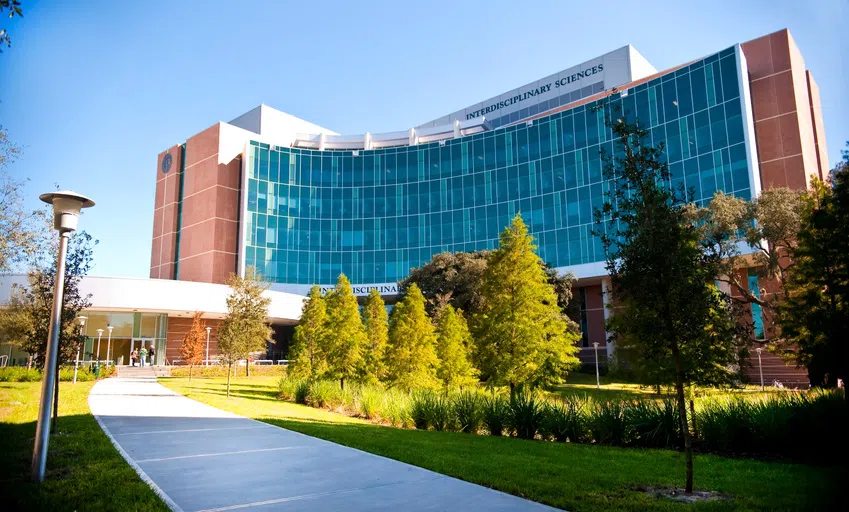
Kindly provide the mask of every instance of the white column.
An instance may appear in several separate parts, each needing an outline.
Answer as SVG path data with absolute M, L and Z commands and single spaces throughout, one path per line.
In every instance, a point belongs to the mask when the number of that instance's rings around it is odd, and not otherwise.
M 453 124 L 454 125 L 453 129 L 454 133 L 454 138 L 458 138 L 461 136 L 460 127 L 460 122 L 459 120 L 455 120 Z
M 417 144 L 417 137 L 415 128 L 410 128 L 409 133 L 409 145 L 412 146 Z
M 612 315 L 611 287 L 610 278 L 608 277 L 604 277 L 601 282 L 603 307 L 604 307 L 603 312 L 605 324 L 606 352 L 607 357 L 610 358 L 613 354 L 615 348 L 609 332 L 607 328 L 607 323 Z
M 319 150 L 321 151 L 325 150 L 325 145 L 326 137 L 324 133 L 323 132 L 319 134 Z
M 367 150 L 371 149 L 372 142 L 372 138 L 370 132 L 366 132 L 364 135 L 364 149 Z

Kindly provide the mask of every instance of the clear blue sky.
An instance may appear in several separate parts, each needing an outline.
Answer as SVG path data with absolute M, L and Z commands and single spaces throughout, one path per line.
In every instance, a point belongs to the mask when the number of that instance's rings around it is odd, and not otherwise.
M 13 47 L 0 54 L 0 122 L 26 151 L 10 173 L 30 179 L 25 191 L 34 207 L 38 194 L 59 185 L 93 197 L 98 205 L 83 216 L 80 226 L 99 239 L 94 275 L 148 276 L 157 153 L 219 121 L 227 121 L 263 103 L 344 134 L 401 130 L 422 123 L 630 43 L 661 70 L 785 27 L 789 28 L 820 86 L 831 163 L 836 162 L 849 135 L 849 43 L 844 30 L 849 13 L 846 0 L 778 1 L 636 2 L 493 1 L 367 2 L 215 2 L 211 1 L 57 2 L 23 0 L 24 19 L 0 21 L 13 37 Z

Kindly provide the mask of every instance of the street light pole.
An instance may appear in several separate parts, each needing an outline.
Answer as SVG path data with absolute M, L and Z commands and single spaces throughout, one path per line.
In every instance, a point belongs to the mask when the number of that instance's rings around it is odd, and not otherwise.
M 75 364 L 73 378 L 73 384 L 75 384 L 77 380 L 77 376 L 79 360 L 80 345 L 78 342 L 75 359 Z M 79 316 L 78 319 L 80 323 L 80 334 L 83 334 L 82 330 L 83 331 L 87 318 L 86 316 Z
M 208 366 L 209 358 L 209 347 L 210 337 L 211 327 L 207 326 L 206 329 L 207 334 L 206 347 L 206 358 L 205 365 Z
M 759 346 L 756 350 L 756 351 L 758 355 L 759 367 L 760 380 L 761 386 L 762 391 L 765 391 L 764 382 L 762 367 L 761 352 L 762 354 L 763 348 Z
M 109 366 L 109 362 L 110 360 L 109 358 L 111 346 L 111 335 L 113 330 L 113 326 L 111 325 L 107 325 L 108 336 L 107 345 L 107 366 Z
M 98 335 L 98 337 L 95 360 L 96 361 L 95 366 L 99 367 L 99 352 L 103 329 L 97 329 L 96 331 Z
M 31 467 L 31 477 L 34 482 L 41 483 L 44 479 L 48 449 L 54 386 L 58 377 L 56 366 L 58 361 L 59 339 L 64 287 L 67 247 L 70 233 L 76 230 L 81 209 L 94 206 L 94 202 L 84 196 L 68 191 L 43 194 L 39 197 L 42 201 L 53 205 L 54 227 L 59 233 L 59 247 L 54 284 L 54 292 L 46 351 L 38 418 Z
M 597 342 L 593 342 L 594 349 L 595 353 L 595 365 L 597 381 L 597 389 L 600 389 L 600 379 L 599 370 L 598 353 L 598 349 L 599 343 Z

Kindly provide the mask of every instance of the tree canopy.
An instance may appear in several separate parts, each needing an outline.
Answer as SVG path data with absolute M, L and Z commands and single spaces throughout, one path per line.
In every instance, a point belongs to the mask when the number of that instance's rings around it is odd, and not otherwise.
M 441 312 L 438 321 L 436 330 L 437 340 L 436 351 L 439 362 L 436 373 L 437 377 L 447 389 L 467 386 L 476 384 L 478 380 L 477 376 L 479 372 L 474 368 L 470 360 L 470 356 L 473 343 L 467 323 L 461 311 L 456 311 L 449 303 Z
M 318 286 L 313 286 L 305 300 L 299 324 L 295 327 L 293 341 L 290 350 L 288 371 L 294 377 L 298 378 L 313 379 L 322 376 L 327 370 L 327 360 L 324 351 L 327 334 L 327 324 L 326 303 Z
M 203 312 L 197 312 L 193 315 L 192 324 L 183 339 L 180 346 L 180 356 L 184 363 L 190 366 L 190 371 L 189 378 L 191 379 L 194 365 L 202 364 L 205 355 L 204 344 L 206 337 L 205 326 L 202 320 Z
M 366 334 L 359 311 L 358 303 L 348 279 L 344 274 L 340 274 L 334 289 L 328 292 L 326 297 L 327 311 L 327 330 L 326 343 L 324 352 L 327 360 L 327 376 L 341 380 L 340 384 L 343 388 L 345 379 L 356 378 L 361 367 L 363 358 L 362 348 L 365 343 Z
M 521 383 L 549 384 L 559 381 L 571 369 L 579 365 L 575 343 L 580 337 L 569 327 L 569 323 L 559 306 L 556 294 L 536 253 L 532 237 L 520 215 L 516 215 L 510 226 L 501 233 L 499 249 L 489 255 L 482 285 L 482 307 L 473 320 L 473 331 L 476 341 L 474 360 L 483 377 L 494 385 L 508 384 L 512 388 Z
M 386 365 L 385 361 L 388 338 L 388 316 L 384 302 L 377 289 L 372 289 L 366 301 L 362 312 L 366 338 L 363 348 L 363 365 L 361 375 L 361 379 L 366 382 L 374 382 L 384 379 L 386 375 Z
M 387 381 L 392 385 L 406 390 L 433 387 L 437 385 L 436 369 L 438 362 L 435 349 L 436 339 L 434 328 L 425 310 L 425 299 L 417 285 L 411 284 L 406 293 L 393 309 L 390 320 L 386 361 L 387 365 Z

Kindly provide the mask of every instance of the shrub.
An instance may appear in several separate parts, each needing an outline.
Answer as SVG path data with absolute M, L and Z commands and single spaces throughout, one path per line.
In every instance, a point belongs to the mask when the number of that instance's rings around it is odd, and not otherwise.
M 436 397 L 434 392 L 429 390 L 422 390 L 414 393 L 411 398 L 410 411 L 410 417 L 416 429 L 423 430 L 427 430 L 431 424 L 432 419 L 434 416 L 433 410 L 435 406 Z
M 490 435 L 497 436 L 501 436 L 509 424 L 510 404 L 504 397 L 497 395 L 493 395 L 486 398 L 483 403 L 482 414 L 482 419 L 488 430 Z
M 625 416 L 631 436 L 631 444 L 636 446 L 658 448 L 675 448 L 681 445 L 681 431 L 677 408 L 677 401 L 673 399 L 666 399 L 659 402 L 648 400 L 637 400 L 625 408 Z
M 0 368 L 0 382 L 33 382 L 41 380 L 42 374 L 40 370 L 36 369 L 27 370 L 25 367 L 8 367 L 4 368 Z
M 702 448 L 709 451 L 741 453 L 751 449 L 752 434 L 749 415 L 751 406 L 744 399 L 736 398 L 717 398 L 706 400 L 696 418 L 697 429 L 700 435 Z
M 623 446 L 628 442 L 627 430 L 627 423 L 624 414 L 624 408 L 621 402 L 616 401 L 612 402 L 607 401 L 603 402 L 596 402 L 592 408 L 588 424 L 589 428 L 596 443 L 617 446 Z
M 482 412 L 483 401 L 479 392 L 475 391 L 463 391 L 454 396 L 454 411 L 458 426 L 462 432 L 476 434 L 480 428 L 482 421 L 483 410 Z
M 434 430 L 441 431 L 455 430 L 456 420 L 455 411 L 453 402 L 446 395 L 433 393 L 430 411 L 430 419 L 429 423 L 433 426 Z
M 543 417 L 540 431 L 545 435 L 553 438 L 557 441 L 579 443 L 586 440 L 586 418 L 583 410 L 585 402 L 576 397 L 569 397 L 565 399 L 546 404 L 543 411 Z
M 515 430 L 517 437 L 524 439 L 533 439 L 540 427 L 543 419 L 544 403 L 538 399 L 536 395 L 533 391 L 520 387 L 511 396 L 509 402 L 509 425 Z
M 303 384 L 303 380 L 294 378 L 287 376 L 282 376 L 278 382 L 278 397 L 283 400 L 290 401 L 296 401 L 298 387 Z
M 398 390 L 388 390 L 384 398 L 384 406 L 383 415 L 389 421 L 391 425 L 402 428 L 408 426 L 411 421 L 411 400 L 409 395 Z
M 310 383 L 305 380 L 297 380 L 294 389 L 294 398 L 296 403 L 306 405 L 310 390 Z
M 195 365 L 191 371 L 193 378 L 203 377 L 205 378 L 226 377 L 229 370 L 232 376 L 232 369 L 226 365 L 222 364 L 211 364 L 210 366 L 200 365 Z M 283 365 L 263 365 L 251 364 L 250 368 L 251 376 L 285 376 L 287 373 L 287 366 Z M 190 368 L 187 364 L 186 365 L 170 366 L 170 376 L 175 377 L 188 377 L 190 372 Z M 245 366 L 236 365 L 236 377 L 245 377 Z
M 359 396 L 357 402 L 357 413 L 361 416 L 368 419 L 372 419 L 380 415 L 383 403 L 385 393 L 382 389 L 372 386 L 363 386 L 360 390 Z
M 342 391 L 339 386 L 338 382 L 327 380 L 316 380 L 309 384 L 306 400 L 306 404 L 316 408 L 334 408 L 344 404 L 344 399 Z

